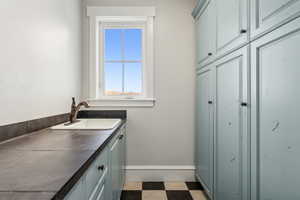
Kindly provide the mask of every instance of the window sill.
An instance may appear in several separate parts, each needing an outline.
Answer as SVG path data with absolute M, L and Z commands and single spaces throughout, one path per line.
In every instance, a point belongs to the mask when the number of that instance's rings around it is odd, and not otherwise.
M 143 99 L 91 99 L 87 100 L 90 106 L 93 107 L 154 107 L 155 101 L 155 99 L 151 98 L 145 98 Z

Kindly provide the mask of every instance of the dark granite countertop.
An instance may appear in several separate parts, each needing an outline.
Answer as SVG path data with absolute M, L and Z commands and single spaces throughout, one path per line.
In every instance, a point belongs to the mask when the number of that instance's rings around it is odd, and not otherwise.
M 121 125 L 112 130 L 101 131 L 81 130 L 56 130 L 46 129 L 8 141 L 0 143 L 0 200 L 33 200 L 37 199 L 40 200 L 63 199 L 65 196 L 76 183 L 94 160 L 114 136 L 125 121 L 124 119 Z

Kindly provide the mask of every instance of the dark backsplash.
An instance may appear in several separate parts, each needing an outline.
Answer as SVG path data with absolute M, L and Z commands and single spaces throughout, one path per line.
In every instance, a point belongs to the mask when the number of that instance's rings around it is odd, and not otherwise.
M 127 111 L 125 110 L 83 110 L 78 113 L 78 118 L 115 118 L 126 119 L 127 117 Z
M 0 142 L 16 137 L 20 136 L 50 127 L 56 125 L 66 122 L 69 120 L 69 113 L 64 113 L 66 114 L 57 115 L 38 119 L 26 121 L 18 123 L 1 126 L 0 127 Z M 127 114 L 126 110 L 89 110 L 87 111 L 80 111 L 78 114 L 78 118 L 118 118 L 125 119 L 127 118 Z
M 30 133 L 36 131 L 50 127 L 59 124 L 66 122 L 69 118 L 69 114 L 67 113 L 65 114 L 57 115 L 38 119 L 26 121 L 18 123 L 1 126 L 0 127 L 0 142 L 16 137 Z

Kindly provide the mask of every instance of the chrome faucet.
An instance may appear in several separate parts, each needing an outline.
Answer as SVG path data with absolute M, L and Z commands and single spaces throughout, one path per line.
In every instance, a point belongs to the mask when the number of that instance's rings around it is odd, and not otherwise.
M 72 101 L 71 109 L 70 118 L 70 124 L 75 123 L 77 120 L 77 116 L 79 111 L 82 106 L 86 107 L 84 108 L 89 108 L 89 106 L 87 102 L 86 101 L 80 102 L 76 107 L 75 99 L 73 96 Z

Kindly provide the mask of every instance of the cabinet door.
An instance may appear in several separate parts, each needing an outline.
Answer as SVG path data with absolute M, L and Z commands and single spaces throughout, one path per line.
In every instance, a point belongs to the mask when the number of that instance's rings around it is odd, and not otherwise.
M 97 190 L 97 186 L 100 182 L 98 181 L 104 181 L 106 177 L 107 167 L 107 149 L 104 149 L 95 161 L 94 161 L 86 172 L 85 179 L 86 191 L 86 195 L 90 198 L 88 199 L 93 199 L 95 195 L 95 190 Z
M 210 101 L 213 101 L 211 94 L 211 69 L 204 69 L 197 74 L 197 95 L 196 106 L 197 110 L 196 111 L 197 115 L 196 128 L 196 160 L 195 158 L 196 164 L 196 175 L 200 180 L 210 195 L 212 191 L 213 164 L 213 111 L 212 104 L 210 104 Z
M 276 28 L 300 15 L 300 0 L 251 0 L 251 38 L 255 38 Z
M 83 179 L 85 178 L 82 178 L 72 189 L 69 193 L 64 199 L 65 200 L 79 200 L 88 199 L 85 196 L 85 187 Z
M 251 114 L 252 118 L 251 123 L 251 166 L 252 200 L 263 199 L 281 200 L 286 199 L 293 200 L 300 199 L 300 192 L 299 188 L 300 182 L 300 173 L 299 175 L 300 163 L 299 157 L 300 151 L 300 147 L 299 143 L 300 139 L 299 129 L 300 109 L 299 103 L 300 99 L 299 81 L 300 69 L 299 65 L 300 61 L 299 51 L 300 53 L 300 19 L 298 18 L 267 35 L 255 41 L 251 47 L 252 62 L 251 82 L 252 86 L 251 93 L 252 104 Z
M 216 0 L 217 20 L 217 56 L 219 57 L 241 47 L 243 45 L 247 44 L 248 40 L 248 5 L 247 0 L 226 0 L 226 3 L 224 3 L 224 0 Z
M 115 200 L 119 200 L 120 192 L 120 170 L 120 142 L 119 138 L 117 138 L 112 146 L 110 150 L 111 162 L 111 170 L 110 174 L 111 178 L 112 199 Z
M 121 165 L 120 172 L 121 175 L 119 176 L 121 177 L 120 182 L 120 191 L 121 191 L 124 185 L 125 181 L 125 176 L 126 160 L 126 127 L 124 126 L 121 131 L 122 131 L 120 138 L 120 156 L 121 154 L 120 165 Z
M 196 34 L 198 58 L 198 63 L 200 67 L 202 67 L 211 62 L 212 62 L 215 56 L 216 46 L 216 25 L 215 27 L 216 20 L 215 9 L 215 5 L 214 1 L 208 0 L 204 7 L 200 12 L 198 18 L 196 22 Z
M 223 58 L 216 63 L 216 75 L 217 79 L 216 90 L 216 117 L 215 150 L 215 200 L 247 200 L 249 195 L 248 190 L 249 185 L 247 184 L 248 164 L 248 159 L 247 150 L 249 146 L 247 143 L 248 141 L 247 120 L 248 108 L 246 104 L 248 101 L 247 96 L 248 69 L 248 47 L 245 47 Z

